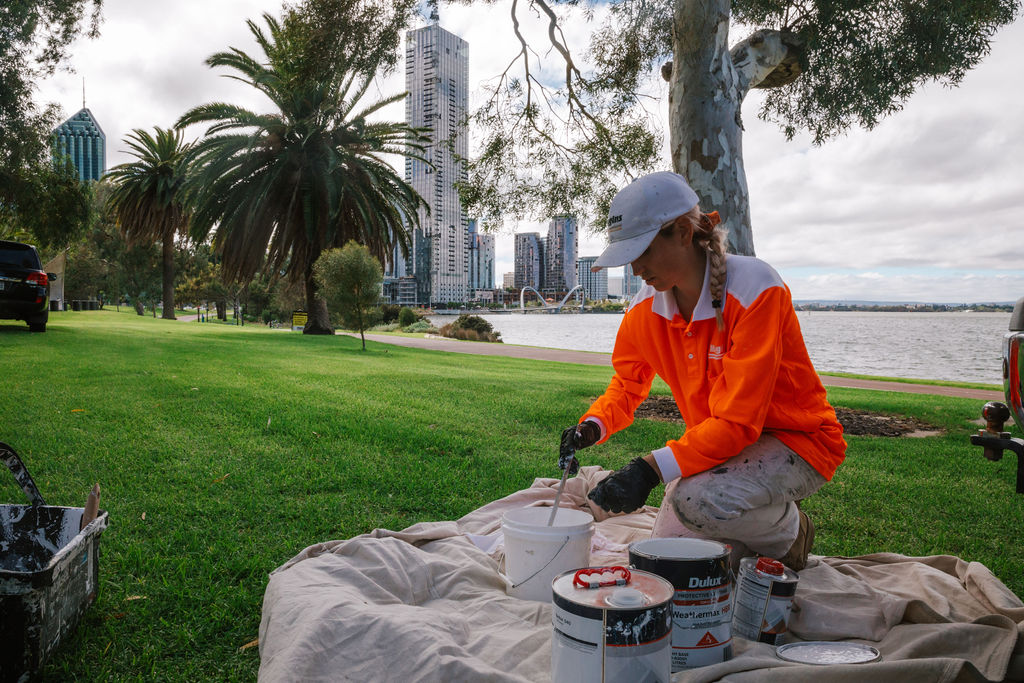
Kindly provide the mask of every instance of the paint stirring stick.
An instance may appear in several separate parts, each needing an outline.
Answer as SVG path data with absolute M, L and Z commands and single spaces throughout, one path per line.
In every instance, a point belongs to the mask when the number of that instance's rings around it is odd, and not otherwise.
M 559 503 L 567 478 L 572 466 L 572 464 L 575 459 L 573 456 L 565 468 L 557 491 L 550 517 L 548 521 L 548 526 L 553 526 L 553 523 L 557 514 Z

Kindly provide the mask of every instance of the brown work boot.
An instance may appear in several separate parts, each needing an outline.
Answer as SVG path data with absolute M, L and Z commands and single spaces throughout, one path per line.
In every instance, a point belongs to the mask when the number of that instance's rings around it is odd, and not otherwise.
M 805 568 L 807 562 L 807 558 L 813 544 L 815 529 L 813 523 L 807 514 L 798 509 L 799 521 L 799 527 L 797 535 L 792 545 L 785 555 L 778 559 L 787 567 L 795 571 L 799 571 Z

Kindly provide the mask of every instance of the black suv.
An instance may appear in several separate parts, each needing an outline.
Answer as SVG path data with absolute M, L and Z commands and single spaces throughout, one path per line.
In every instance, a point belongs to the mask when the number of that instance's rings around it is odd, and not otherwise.
M 33 332 L 44 332 L 48 321 L 50 280 L 55 277 L 44 272 L 35 246 L 16 242 L 0 240 L 0 319 L 21 319 L 26 321 Z

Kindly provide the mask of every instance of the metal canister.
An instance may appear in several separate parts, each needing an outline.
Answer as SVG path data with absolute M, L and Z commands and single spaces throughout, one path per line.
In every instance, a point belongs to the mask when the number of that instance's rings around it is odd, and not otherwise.
M 671 680 L 671 605 L 674 589 L 668 581 L 651 573 L 619 567 L 599 567 L 563 572 L 552 581 L 552 680 L 556 683 L 667 682 Z
M 776 560 L 765 557 L 748 557 L 741 560 L 738 574 L 732 625 L 732 634 L 749 640 L 776 645 L 781 643 L 788 629 L 788 621 L 799 576 Z
M 731 612 L 732 605 L 733 577 L 730 565 L 731 546 L 716 541 L 688 538 L 656 538 L 632 543 L 629 547 L 630 566 L 654 573 L 668 580 L 674 586 L 672 648 L 672 672 L 724 662 L 732 657 Z

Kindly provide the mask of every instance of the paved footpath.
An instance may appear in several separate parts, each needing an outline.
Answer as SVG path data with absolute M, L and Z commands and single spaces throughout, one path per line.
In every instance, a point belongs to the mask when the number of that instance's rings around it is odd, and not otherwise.
M 404 337 L 393 335 L 365 334 L 367 340 L 381 343 L 439 351 L 563 362 L 611 367 L 611 354 L 503 344 L 463 341 L 434 336 L 428 337 Z M 826 386 L 948 396 L 976 399 L 982 401 L 1005 400 L 1002 391 L 871 380 L 822 375 L 821 380 Z

